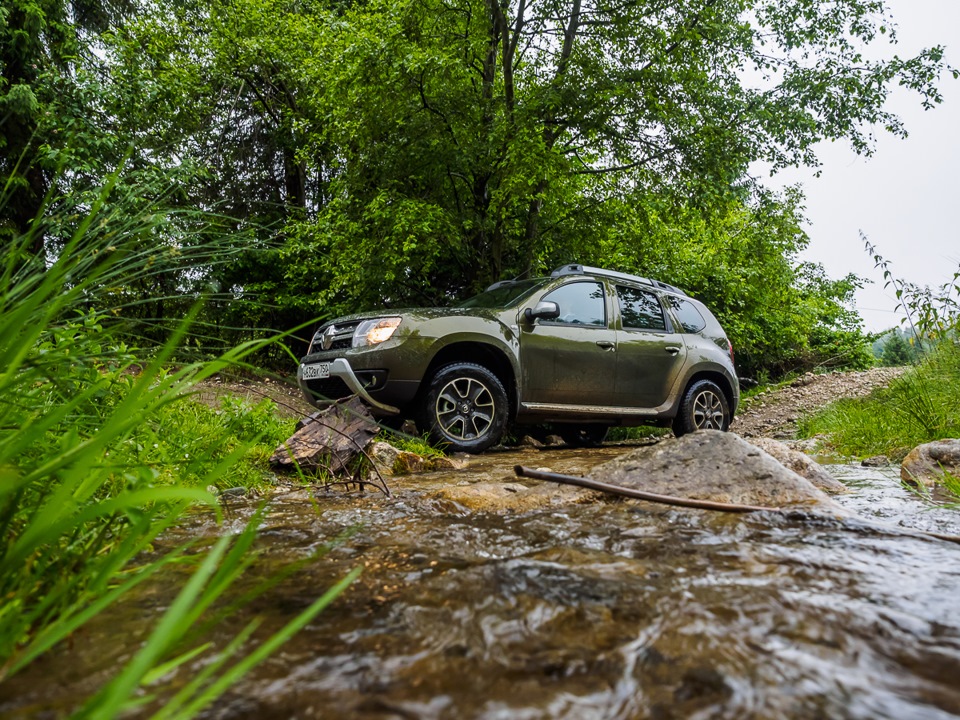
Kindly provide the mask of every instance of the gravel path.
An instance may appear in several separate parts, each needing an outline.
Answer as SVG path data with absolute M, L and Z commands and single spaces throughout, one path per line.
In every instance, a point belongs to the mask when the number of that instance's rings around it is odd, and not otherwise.
M 802 416 L 819 409 L 838 399 L 868 396 L 875 388 L 886 385 L 904 372 L 905 368 L 889 368 L 885 367 L 856 372 L 838 372 L 820 375 L 807 373 L 786 386 L 765 391 L 747 400 L 742 404 L 730 430 L 744 437 L 770 437 L 780 439 L 794 438 L 796 431 L 796 421 Z

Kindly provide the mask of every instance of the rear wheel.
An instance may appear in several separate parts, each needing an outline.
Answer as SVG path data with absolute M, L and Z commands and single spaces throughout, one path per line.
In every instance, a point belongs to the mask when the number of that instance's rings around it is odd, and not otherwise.
M 678 414 L 673 423 L 673 431 L 677 437 L 697 430 L 710 429 L 725 431 L 730 427 L 730 412 L 726 397 L 721 389 L 714 382 L 707 380 L 701 380 L 692 384 L 685 392 L 681 402 Z
M 471 363 L 454 363 L 441 367 L 431 378 L 421 406 L 420 429 L 428 433 L 431 441 L 438 445 L 462 452 L 480 452 L 499 442 L 506 426 L 508 409 L 507 395 L 500 380 L 487 368 Z

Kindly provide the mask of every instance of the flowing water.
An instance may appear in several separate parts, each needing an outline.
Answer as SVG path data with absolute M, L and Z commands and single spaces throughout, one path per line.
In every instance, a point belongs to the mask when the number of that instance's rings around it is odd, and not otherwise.
M 349 527 L 357 533 L 249 609 L 266 618 L 264 634 L 296 614 L 349 569 L 363 564 L 365 574 L 332 606 L 206 713 L 214 718 L 510 718 L 946 718 L 960 715 L 960 545 L 911 534 L 908 527 L 960 534 L 960 511 L 933 510 L 901 489 L 894 471 L 839 466 L 828 468 L 855 490 L 840 500 L 866 520 L 844 521 L 805 514 L 730 515 L 615 501 L 557 505 L 525 512 L 483 513 L 431 498 L 431 486 L 502 478 L 515 483 L 510 469 L 517 463 L 581 473 L 623 449 L 492 454 L 475 460 L 467 471 L 392 482 L 393 495 L 322 492 L 313 506 L 300 491 L 275 498 L 262 535 L 263 568 L 307 555 Z M 47 662 L 39 663 L 0 692 L 0 714 L 16 717 L 55 717 L 134 651 L 145 629 L 143 618 L 159 611 L 171 599 L 162 587 L 93 624 Z M 222 532 L 204 516 L 180 532 L 191 535 Z M 218 631 L 222 643 L 247 620 L 240 618 Z M 250 508 L 240 505 L 228 523 L 240 524 Z M 186 681 L 185 670 L 171 684 Z

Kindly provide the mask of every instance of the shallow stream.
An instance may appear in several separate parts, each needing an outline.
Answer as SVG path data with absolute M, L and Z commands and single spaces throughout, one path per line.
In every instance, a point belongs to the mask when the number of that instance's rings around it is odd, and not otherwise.
M 352 567 L 365 565 L 365 573 L 337 602 L 213 707 L 208 718 L 503 718 L 946 718 L 960 715 L 960 545 L 909 534 L 908 527 L 960 535 L 960 510 L 931 510 L 900 487 L 895 471 L 836 466 L 827 468 L 855 490 L 839 500 L 866 521 L 843 521 L 803 514 L 728 515 L 616 501 L 561 505 L 522 513 L 477 512 L 427 497 L 436 484 L 512 478 L 515 463 L 577 474 L 624 451 L 620 448 L 511 452 L 475 458 L 467 471 L 391 482 L 393 497 L 329 491 L 313 507 L 299 491 L 276 497 L 262 533 L 263 573 L 276 563 L 305 556 L 348 527 L 359 527 L 356 535 L 249 609 L 265 617 L 264 635 L 294 615 Z M 78 632 L 74 642 L 0 690 L 0 716 L 56 717 L 134 651 L 146 626 L 143 618 L 159 612 L 171 598 L 162 587 Z M 200 515 L 183 535 L 214 534 L 222 530 Z M 241 526 L 251 507 L 235 505 L 227 525 Z M 247 620 L 220 629 L 221 643 Z

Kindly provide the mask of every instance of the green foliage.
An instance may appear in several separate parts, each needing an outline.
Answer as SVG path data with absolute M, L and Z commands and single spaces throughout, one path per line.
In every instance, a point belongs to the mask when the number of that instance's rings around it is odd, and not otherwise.
M 153 223 L 126 215 L 101 214 L 109 186 L 51 265 L 29 260 L 29 234 L 4 250 L 0 272 L 0 580 L 0 682 L 15 682 L 18 672 L 71 636 L 78 628 L 172 564 L 195 566 L 194 574 L 133 659 L 81 709 L 80 716 L 115 717 L 134 707 L 136 690 L 153 678 L 204 654 L 207 663 L 198 682 L 191 683 L 171 701 L 166 713 L 186 718 L 208 704 L 234 680 L 320 611 L 357 573 L 352 573 L 276 635 L 242 658 L 238 650 L 254 630 L 252 625 L 228 648 L 190 647 L 196 623 L 253 560 L 250 550 L 256 535 L 256 519 L 238 536 L 225 536 L 206 553 L 185 553 L 186 547 L 163 553 L 148 552 L 158 536 L 197 504 L 216 505 L 206 486 L 218 484 L 247 455 L 281 429 L 262 406 L 248 413 L 229 403 L 220 412 L 202 409 L 186 396 L 196 382 L 240 363 L 263 342 L 232 349 L 213 361 L 165 369 L 178 344 L 184 339 L 190 315 L 143 367 L 114 333 L 121 326 L 109 312 L 114 285 L 150 274 L 150 264 L 137 251 L 140 229 Z M 255 470 L 240 476 L 251 482 L 261 479 Z
M 883 347 L 883 364 L 896 365 L 917 363 L 887 389 L 879 392 L 867 400 L 843 401 L 830 406 L 827 410 L 801 423 L 801 432 L 809 436 L 824 433 L 829 436 L 831 444 L 843 453 L 859 455 L 883 454 L 900 459 L 917 444 L 960 435 L 960 346 L 957 342 L 957 331 L 960 326 L 960 307 L 956 301 L 960 296 L 960 271 L 937 291 L 918 287 L 895 277 L 888 263 L 870 243 L 864 239 L 867 250 L 883 272 L 885 286 L 894 288 L 910 329 L 909 337 L 918 341 L 916 345 L 907 344 L 899 330 L 891 331 Z
M 858 0 L 837 5 L 779 0 L 686 3 L 683 8 L 603 1 L 587 10 L 573 0 L 553 5 L 384 0 L 354 5 L 239 1 L 142 8 L 134 20 L 107 37 L 112 115 L 122 136 L 138 139 L 134 165 L 145 160 L 183 176 L 187 203 L 218 209 L 248 231 L 235 261 L 212 273 L 234 299 L 219 306 L 223 324 L 290 328 L 310 318 L 377 307 L 446 304 L 503 277 L 539 273 L 571 260 L 640 270 L 720 300 L 725 320 L 743 325 L 733 333 L 748 373 L 779 372 L 813 366 L 861 366 L 868 360 L 847 306 L 854 278 L 828 282 L 796 264 L 798 195 L 771 198 L 746 173 L 752 162 L 764 160 L 774 167 L 815 162 L 813 148 L 818 140 L 848 138 L 859 152 L 871 152 L 870 127 L 881 126 L 903 135 L 899 120 L 881 109 L 889 88 L 899 82 L 930 106 L 941 101 L 936 82 L 945 66 L 939 46 L 907 59 L 866 60 L 863 48 L 896 39 L 882 2 Z
M 35 255 L 43 251 L 43 238 L 33 223 L 58 180 L 65 181 L 64 167 L 68 165 L 70 177 L 79 178 L 108 154 L 116 166 L 117 149 L 102 130 L 97 101 L 97 94 L 88 92 L 92 79 L 89 70 L 96 62 L 89 45 L 90 37 L 118 20 L 129 7 L 125 0 L 87 0 L 79 3 L 62 0 L 5 0 L 0 15 L 0 210 L 0 239 L 5 243 L 29 234 L 32 241 L 23 249 Z M 100 165 L 97 184 L 106 177 L 105 165 Z
M 844 400 L 830 406 L 823 412 L 801 421 L 799 430 L 804 437 L 826 433 L 830 445 L 843 454 L 862 456 L 884 454 L 892 458 L 902 458 L 916 445 L 943 438 L 956 437 L 960 434 L 960 348 L 953 341 L 940 344 L 917 365 L 885 389 L 864 400 Z
M 867 360 L 847 304 L 857 278 L 829 280 L 797 262 L 799 194 L 771 197 L 748 172 L 760 160 L 775 168 L 817 162 L 813 150 L 819 140 L 848 139 L 858 152 L 870 153 L 872 127 L 904 135 L 900 120 L 882 109 L 891 86 L 905 86 L 927 107 L 940 103 L 939 75 L 951 71 L 937 45 L 906 59 L 879 51 L 896 37 L 883 0 L 826 4 L 812 0 L 695 0 L 678 9 L 668 4 L 603 0 L 587 9 L 577 0 L 551 4 L 377 0 L 362 4 L 187 0 L 173 5 L 15 0 L 3 31 L 6 38 L 0 96 L 11 111 L 1 115 L 10 145 L 2 162 L 8 197 L 29 198 L 10 226 L 25 233 L 48 189 L 68 219 L 95 201 L 86 193 L 126 151 L 130 159 L 119 185 L 141 189 L 143 205 L 207 210 L 203 215 L 165 214 L 165 231 L 144 234 L 142 251 L 156 257 L 157 271 L 117 290 L 138 335 L 157 344 L 197 293 L 220 293 L 200 319 L 208 330 L 199 351 L 253 336 L 255 327 L 289 330 L 315 318 L 377 307 L 447 304 L 501 278 L 539 273 L 571 260 L 645 271 L 710 299 L 730 324 L 746 372 L 777 374 L 806 367 L 862 366 Z M 73 232 L 70 222 L 35 233 L 26 253 L 56 255 Z M 171 236 L 177 250 L 221 237 L 220 253 L 201 270 L 168 250 Z
M 880 358 L 883 365 L 888 366 L 902 366 L 912 364 L 917 358 L 917 351 L 907 342 L 899 331 L 894 330 L 887 334 L 886 339 L 881 348 Z
M 703 301 L 716 313 L 734 344 L 739 373 L 750 377 L 765 374 L 776 376 L 817 367 L 864 367 L 872 361 L 856 312 L 851 309 L 853 294 L 862 282 L 852 275 L 840 280 L 828 280 L 820 266 L 797 262 L 797 255 L 809 242 L 801 226 L 800 195 L 794 189 L 779 197 L 762 195 L 749 205 L 735 201 L 708 214 L 687 205 L 644 201 L 644 197 L 630 197 L 614 208 L 610 202 L 610 229 L 587 259 L 599 265 L 612 259 L 614 266 L 680 286 Z
M 943 472 L 942 485 L 946 490 L 955 500 L 949 504 L 953 507 L 960 509 L 960 478 L 948 472 Z
M 635 426 L 633 427 L 617 427 L 611 428 L 606 437 L 606 441 L 610 442 L 642 440 L 652 438 L 659 438 L 671 434 L 671 429 L 652 426 Z
M 402 451 L 409 452 L 419 455 L 426 458 L 437 458 L 446 456 L 443 450 L 435 447 L 430 444 L 426 436 L 410 435 L 403 433 L 387 430 L 383 430 L 381 434 L 382 439 Z

